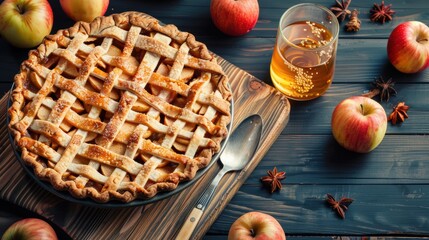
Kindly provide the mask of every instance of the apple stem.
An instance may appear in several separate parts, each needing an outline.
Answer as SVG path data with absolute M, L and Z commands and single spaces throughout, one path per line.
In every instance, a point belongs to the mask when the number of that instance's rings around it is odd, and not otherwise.
M 254 229 L 252 229 L 254 228 L 250 229 L 251 235 L 253 237 L 257 236 L 256 235 Z
M 424 39 L 418 39 L 417 41 L 418 43 L 427 42 L 429 41 L 427 38 L 422 38 Z
M 25 13 L 26 9 L 25 11 L 25 7 L 24 4 L 17 4 L 16 6 L 17 10 L 21 15 Z
M 364 108 L 363 104 L 360 104 L 361 110 L 363 115 L 365 115 Z
M 416 38 L 416 41 L 421 44 L 427 44 L 428 40 L 429 41 L 428 37 L 424 34 L 418 34 Z

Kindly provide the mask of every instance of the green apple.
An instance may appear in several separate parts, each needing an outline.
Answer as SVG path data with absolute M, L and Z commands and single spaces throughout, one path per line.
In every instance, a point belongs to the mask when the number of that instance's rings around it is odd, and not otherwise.
M 53 14 L 51 6 L 47 0 L 4 0 L 0 6 L 0 35 L 14 46 L 21 48 L 31 48 L 40 44 L 46 35 L 50 34 L 53 24 Z

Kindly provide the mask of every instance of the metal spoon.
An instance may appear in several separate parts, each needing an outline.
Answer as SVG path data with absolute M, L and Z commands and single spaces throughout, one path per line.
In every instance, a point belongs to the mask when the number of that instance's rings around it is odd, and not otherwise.
M 225 148 L 220 157 L 223 167 L 212 181 L 208 188 L 204 192 L 197 202 L 197 203 L 188 217 L 185 222 L 175 240 L 180 240 L 189 239 L 192 234 L 204 211 L 211 199 L 221 178 L 229 171 L 237 171 L 243 169 L 244 167 L 253 156 L 258 146 L 262 130 L 262 118 L 258 115 L 253 115 L 243 120 L 230 137 Z

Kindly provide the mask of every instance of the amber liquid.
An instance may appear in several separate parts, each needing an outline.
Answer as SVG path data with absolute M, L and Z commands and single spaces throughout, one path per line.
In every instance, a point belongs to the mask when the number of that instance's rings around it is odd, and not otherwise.
M 336 42 L 330 43 L 332 40 L 332 35 L 328 29 L 321 24 L 310 22 L 300 21 L 287 26 L 282 30 L 284 36 L 286 36 L 290 43 L 287 43 L 279 34 L 273 54 L 270 67 L 270 73 L 274 86 L 290 98 L 296 100 L 308 100 L 316 98 L 324 94 L 331 84 L 334 75 L 335 61 Z

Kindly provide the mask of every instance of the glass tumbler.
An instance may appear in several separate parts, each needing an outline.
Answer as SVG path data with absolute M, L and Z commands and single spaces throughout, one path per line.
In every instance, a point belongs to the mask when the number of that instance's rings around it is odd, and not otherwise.
M 274 49 L 270 66 L 270 73 L 272 81 L 275 87 L 289 98 L 295 100 L 301 101 L 314 99 L 324 94 L 332 83 L 335 69 L 335 63 L 339 30 L 339 24 L 335 15 L 328 9 L 320 5 L 309 3 L 302 3 L 294 6 L 285 11 L 280 20 Z

